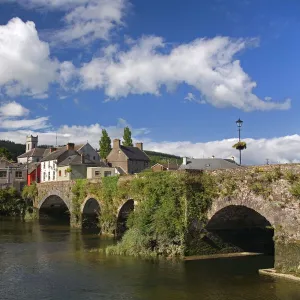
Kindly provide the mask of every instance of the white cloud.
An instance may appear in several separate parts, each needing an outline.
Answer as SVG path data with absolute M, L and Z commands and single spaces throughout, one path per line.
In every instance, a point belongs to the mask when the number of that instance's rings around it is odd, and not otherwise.
M 26 116 L 29 114 L 29 110 L 18 103 L 14 101 L 10 102 L 8 102 L 0 106 L 0 117 L 19 117 Z
M 184 99 L 185 100 L 187 100 L 184 102 L 194 102 L 200 104 L 204 104 L 206 103 L 205 100 L 198 100 L 194 94 L 190 92 L 189 92 Z
M 32 130 L 37 130 L 44 129 L 49 127 L 48 121 L 48 117 L 39 117 L 41 118 L 31 119 L 23 119 L 19 120 L 13 119 L 1 119 L 0 117 L 0 128 L 9 129 L 9 130 L 18 129 L 24 129 L 26 128 Z
M 56 81 L 56 72 L 59 67 L 59 63 L 57 61 L 50 58 L 50 53 L 48 44 L 39 39 L 34 23 L 29 21 L 25 23 L 19 18 L 12 19 L 5 25 L 0 26 L 0 87 L 2 87 L 7 95 L 14 96 L 22 94 L 35 96 L 42 95 L 48 90 L 49 83 Z
M 287 136 L 269 139 L 254 139 L 248 138 L 243 140 L 247 142 L 247 149 L 242 151 L 242 164 L 265 164 L 267 158 L 272 163 L 293 163 L 300 162 L 300 135 L 290 135 L 292 136 Z M 188 141 L 166 142 L 157 143 L 152 141 L 146 143 L 145 148 L 166 153 L 170 153 L 182 156 L 185 156 L 197 158 L 210 158 L 213 156 L 221 158 L 231 158 L 233 155 L 238 162 L 239 152 L 231 147 L 238 140 L 234 139 L 225 139 L 227 140 L 214 141 L 203 143 L 193 143 Z
M 32 130 L 44 129 L 49 127 L 48 121 L 48 117 L 43 117 L 32 119 L 26 119 L 30 112 L 27 108 L 24 107 L 20 104 L 14 101 L 12 102 L 8 102 L 0 106 L 0 128 L 5 129 L 11 130 L 20 129 L 24 129 L 26 128 Z
M 169 91 L 180 84 L 186 84 L 196 89 L 201 93 L 203 100 L 218 108 L 233 107 L 247 111 L 258 110 L 289 109 L 291 105 L 291 100 L 287 99 L 283 102 L 279 103 L 271 101 L 265 101 L 256 96 L 253 92 L 256 84 L 242 68 L 239 60 L 233 59 L 236 54 L 247 47 L 254 44 L 255 40 L 233 39 L 226 37 L 218 37 L 211 39 L 197 39 L 190 43 L 177 46 L 169 51 L 162 38 L 153 36 L 140 38 L 126 51 L 109 51 L 107 55 L 103 50 L 103 55 L 95 58 L 81 68 L 80 72 L 83 81 L 82 88 L 87 89 L 104 88 L 106 95 L 110 98 L 126 97 L 130 94 L 145 94 L 160 95 L 161 86 L 166 86 Z
M 65 25 L 63 28 L 53 32 L 48 33 L 47 35 L 54 44 L 63 43 L 67 46 L 79 44 L 87 44 L 98 39 L 107 40 L 110 36 L 114 29 L 116 29 L 124 25 L 123 19 L 125 12 L 127 6 L 128 8 L 128 0 L 26 0 L 22 0 L 21 5 L 28 8 L 48 8 L 58 10 L 66 11 L 63 21 Z M 17 0 L 11 0 L 18 2 Z

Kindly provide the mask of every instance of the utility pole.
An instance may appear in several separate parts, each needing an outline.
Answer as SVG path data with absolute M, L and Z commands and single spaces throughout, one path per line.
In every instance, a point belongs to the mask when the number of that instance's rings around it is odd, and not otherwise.
M 269 165 L 269 159 L 267 157 L 266 162 L 266 164 Z

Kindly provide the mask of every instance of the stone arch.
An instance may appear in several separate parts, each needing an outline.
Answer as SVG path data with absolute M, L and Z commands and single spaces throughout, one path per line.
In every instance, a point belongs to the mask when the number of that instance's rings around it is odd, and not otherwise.
M 228 206 L 244 206 L 248 208 L 253 210 L 268 220 L 272 226 L 274 226 L 278 218 L 276 218 L 279 212 L 279 208 L 274 206 L 269 200 L 265 200 L 260 197 L 250 197 L 245 199 L 241 198 L 242 199 L 236 198 L 219 198 L 213 201 L 211 208 L 207 211 L 207 219 L 209 220 L 219 211 L 224 208 Z
M 70 205 L 68 201 L 66 201 L 60 193 L 50 193 L 42 199 L 38 204 L 39 215 L 40 217 L 40 222 L 47 222 L 51 220 L 51 221 L 60 222 L 64 222 L 70 223 L 70 218 L 71 214 Z
M 116 236 L 122 236 L 127 229 L 126 223 L 129 215 L 133 210 L 134 212 L 134 208 L 136 204 L 134 200 L 132 199 L 128 199 L 122 203 L 123 204 L 119 206 L 117 213 Z
M 52 192 L 43 197 L 38 203 L 38 209 L 40 209 L 46 201 L 48 198 L 52 197 L 56 197 L 60 198 L 67 207 L 70 212 L 70 205 L 69 201 L 67 201 L 65 200 L 63 195 L 58 191 L 53 191 L 55 192 Z
M 87 228 L 91 229 L 92 228 L 96 229 L 97 227 L 99 230 L 100 226 L 99 220 L 101 213 L 101 203 L 97 198 L 97 197 L 91 194 L 89 194 L 84 200 L 80 207 L 82 228 Z
M 95 195 L 91 194 L 89 194 L 84 200 L 81 205 L 80 210 L 81 214 L 82 214 L 86 205 L 88 201 L 92 199 L 96 201 L 98 204 L 100 208 L 100 211 L 102 206 L 101 200 L 100 202 Z
M 277 209 L 267 200 L 260 199 L 259 197 L 255 198 L 251 197 L 249 200 L 229 199 L 217 199 L 213 204 L 207 215 L 208 219 L 205 228 L 209 242 L 222 247 L 230 249 L 234 252 L 238 251 L 255 252 L 259 252 L 267 254 L 274 255 L 274 243 L 273 239 L 276 211 Z

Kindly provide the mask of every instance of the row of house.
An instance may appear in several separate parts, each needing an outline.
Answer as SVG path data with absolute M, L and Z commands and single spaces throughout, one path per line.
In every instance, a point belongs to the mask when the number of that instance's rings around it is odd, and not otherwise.
M 86 178 L 93 179 L 120 174 L 131 174 L 140 172 L 149 167 L 150 158 L 143 152 L 143 143 L 137 143 L 135 147 L 129 147 L 121 145 L 119 138 L 114 140 L 112 149 L 105 161 L 101 160 L 97 151 L 88 143 L 80 145 L 76 145 L 72 142 L 64 146 L 55 148 L 42 148 L 38 147 L 38 136 L 28 136 L 26 140 L 26 152 L 18 157 L 18 166 L 27 166 L 27 181 L 29 185 L 34 181 L 39 182 L 63 181 Z
M 66 146 L 46 148 L 38 147 L 38 136 L 28 136 L 26 139 L 26 152 L 18 157 L 18 163 L 11 162 L 2 157 L 0 160 L 0 187 L 13 186 L 19 190 L 26 184 L 30 185 L 34 182 L 42 182 L 63 181 L 79 179 L 96 179 L 109 176 L 138 173 L 150 167 L 150 159 L 143 150 L 143 143 L 136 143 L 135 147 L 123 146 L 118 138 L 113 141 L 113 146 L 111 151 L 105 160 L 102 161 L 97 151 L 89 143 L 77 145 L 69 142 Z M 240 167 L 232 159 L 220 159 L 216 158 L 208 159 L 196 159 L 184 157 L 182 165 L 173 164 L 169 163 L 165 164 L 157 164 L 152 167 L 152 171 L 189 170 L 203 170 L 226 169 Z

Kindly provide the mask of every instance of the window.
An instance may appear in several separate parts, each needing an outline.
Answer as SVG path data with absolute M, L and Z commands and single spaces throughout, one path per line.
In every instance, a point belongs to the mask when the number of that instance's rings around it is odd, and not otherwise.
M 100 175 L 100 171 L 95 171 L 95 177 L 99 177 Z
M 43 181 L 46 181 L 46 172 L 44 172 L 43 175 Z
M 59 170 L 59 176 L 61 176 L 61 170 Z
M 33 142 L 33 148 L 35 148 L 35 144 Z
M 22 178 L 22 176 L 23 178 L 22 171 L 16 171 L 15 173 L 15 177 L 18 178 Z
M 94 161 L 96 159 L 94 155 L 93 158 Z
M 53 171 L 53 180 L 55 180 L 55 171 Z
M 50 166 L 50 162 L 48 160 L 48 169 Z
M 29 150 L 30 145 L 28 143 L 27 150 Z
M 0 171 L 0 178 L 6 178 L 7 176 L 7 172 L 5 171 Z
M 104 177 L 108 177 L 111 176 L 111 171 L 104 171 Z
M 48 180 L 50 180 L 50 172 L 48 172 Z

